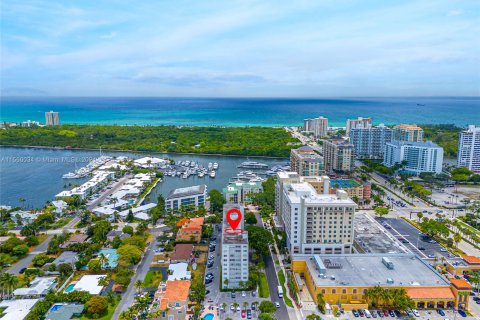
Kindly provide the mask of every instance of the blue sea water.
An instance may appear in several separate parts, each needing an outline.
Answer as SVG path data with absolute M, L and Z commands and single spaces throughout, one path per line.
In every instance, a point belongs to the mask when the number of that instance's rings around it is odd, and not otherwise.
M 468 124 L 480 124 L 480 98 L 474 97 L 402 98 L 312 99 L 253 99 L 229 98 L 109 98 L 13 97 L 1 97 L 0 102 L 0 121 L 18 121 L 33 120 L 44 123 L 44 112 L 51 110 L 60 112 L 61 123 L 94 124 L 149 125 L 246 126 L 300 126 L 304 118 L 322 116 L 329 118 L 330 126 L 345 126 L 345 121 L 360 116 L 373 118 L 374 123 L 396 124 L 401 123 L 433 124 L 437 123 L 452 123 L 462 127 Z

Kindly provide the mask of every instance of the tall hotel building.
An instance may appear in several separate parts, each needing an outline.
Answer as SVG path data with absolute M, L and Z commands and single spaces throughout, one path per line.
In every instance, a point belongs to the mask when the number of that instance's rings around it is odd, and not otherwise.
M 392 140 L 400 141 L 415 142 L 423 142 L 423 129 L 419 127 L 415 124 L 411 125 L 405 124 L 402 124 L 395 126 L 392 131 Z
M 350 132 L 351 129 L 356 128 L 365 128 L 372 125 L 372 119 L 371 117 L 367 118 L 358 117 L 358 119 L 350 120 L 349 118 L 346 122 L 346 135 L 348 136 Z
M 470 170 L 476 173 L 480 173 L 480 128 L 473 125 L 469 125 L 467 129 L 462 131 L 460 135 L 458 151 L 457 166 L 460 167 L 466 167 Z
M 328 119 L 322 116 L 321 117 L 309 119 L 304 119 L 304 131 L 308 132 L 313 134 L 315 138 L 320 138 L 325 137 L 327 136 L 328 128 Z
M 323 194 L 318 194 L 312 185 L 306 182 L 296 183 L 288 183 L 285 179 L 283 183 L 277 183 L 277 193 L 283 193 L 277 199 L 281 208 L 279 212 L 287 237 L 287 244 L 290 254 L 334 254 L 351 253 L 353 248 L 354 234 L 354 214 L 356 206 L 355 202 L 350 199 L 344 190 L 337 190 L 336 194 L 328 194 L 328 187 Z
M 46 126 L 58 126 L 60 123 L 59 118 L 59 114 L 58 112 L 50 111 L 49 112 L 45 112 Z
M 303 176 L 317 176 L 322 175 L 323 170 L 323 157 L 316 153 L 313 148 L 308 146 L 304 146 L 297 149 L 291 149 L 290 161 L 291 165 L 291 170 L 294 171 Z
M 350 137 L 350 141 L 354 146 L 355 157 L 358 159 L 383 159 L 385 148 L 386 143 L 391 142 L 392 138 L 392 129 L 388 128 L 382 124 L 381 125 L 374 127 L 370 125 L 365 128 L 352 128 L 349 135 Z
M 242 205 L 232 204 L 225 204 L 223 208 L 224 214 L 222 229 L 221 254 L 222 288 L 235 289 L 240 288 L 240 282 L 246 283 L 249 278 L 249 253 L 248 232 L 244 230 L 244 209 Z M 234 208 L 240 210 L 242 217 L 236 231 L 232 231 L 226 216 L 227 212 Z M 225 279 L 228 279 L 228 283 L 225 283 Z
M 345 139 L 338 137 L 340 138 L 335 138 L 324 141 L 323 146 L 324 166 L 325 172 L 330 173 L 334 171 L 341 172 L 350 172 L 353 170 L 354 156 L 354 146 Z

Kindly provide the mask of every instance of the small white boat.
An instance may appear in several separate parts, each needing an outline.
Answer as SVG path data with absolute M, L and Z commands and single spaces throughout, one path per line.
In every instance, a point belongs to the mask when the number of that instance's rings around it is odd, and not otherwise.
M 213 169 L 216 170 L 217 170 L 219 166 L 218 163 L 214 162 L 216 163 L 213 163 Z
M 68 172 L 68 173 L 63 175 L 62 178 L 67 179 L 73 179 L 78 178 L 80 177 L 76 174 L 72 172 Z
M 190 163 L 190 167 L 193 167 L 191 168 L 195 167 L 196 164 L 195 161 L 193 161 Z
M 213 166 L 213 165 L 210 161 L 208 164 L 208 169 L 211 170 Z
M 200 177 L 201 178 L 205 176 L 203 175 L 205 175 L 203 171 L 202 171 L 198 173 L 198 177 Z
M 211 171 L 209 174 L 210 178 L 215 178 L 216 174 L 215 171 Z
M 186 161 L 185 161 L 184 165 L 186 166 L 190 166 L 190 161 L 188 160 Z

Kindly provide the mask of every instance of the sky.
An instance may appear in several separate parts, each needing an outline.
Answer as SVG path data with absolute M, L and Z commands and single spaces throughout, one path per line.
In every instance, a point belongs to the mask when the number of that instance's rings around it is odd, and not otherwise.
M 480 1 L 431 0 L 417 1 L 324 0 L 310 1 L 148 1 L 68 0 L 64 1 L 4 0 L 1 4 L 1 34 L 0 87 L 2 95 L 95 96 L 274 97 L 457 96 L 480 96 Z

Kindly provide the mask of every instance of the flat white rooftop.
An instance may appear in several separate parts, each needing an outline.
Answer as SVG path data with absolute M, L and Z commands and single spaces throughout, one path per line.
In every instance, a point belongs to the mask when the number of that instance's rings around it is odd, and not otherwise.
M 183 263 L 179 263 L 171 264 L 169 266 L 169 270 L 171 270 L 171 274 L 167 277 L 169 281 L 174 280 L 190 280 L 191 278 L 191 272 L 187 270 L 189 264 L 181 262 Z
M 18 299 L 16 300 L 5 300 L 0 302 L 0 308 L 7 308 L 3 312 L 4 314 L 2 320 L 24 320 L 30 311 L 39 300 L 40 299 Z
M 98 295 L 101 291 L 103 288 L 103 286 L 98 285 L 99 279 L 107 277 L 106 275 L 85 275 L 76 283 L 73 289 L 73 290 L 78 291 L 86 291 L 93 295 Z

